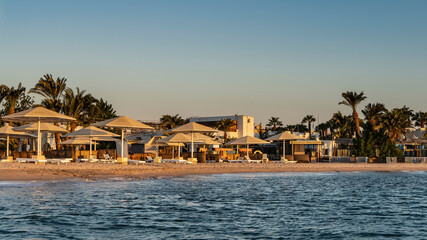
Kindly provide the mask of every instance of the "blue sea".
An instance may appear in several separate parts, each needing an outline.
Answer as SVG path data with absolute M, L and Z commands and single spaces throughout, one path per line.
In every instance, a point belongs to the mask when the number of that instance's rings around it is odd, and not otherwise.
M 352 173 L 299 173 L 231 174 L 174 177 L 170 178 L 132 181 L 116 179 L 88 182 L 74 180 L 53 182 L 0 182 L 0 239 L 383 239 L 387 238 L 402 239 L 427 239 L 427 172 L 397 172 L 393 173 L 373 172 L 354 172 Z

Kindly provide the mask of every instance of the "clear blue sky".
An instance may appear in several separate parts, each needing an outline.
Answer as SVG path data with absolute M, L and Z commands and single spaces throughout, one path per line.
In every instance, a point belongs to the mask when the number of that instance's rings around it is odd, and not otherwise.
M 381 101 L 389 108 L 406 105 L 416 110 L 427 111 L 427 1 L 410 1 L 376 0 L 356 1 L 339 0 L 287 1 L 239 1 L 235 0 L 217 1 L 198 0 L 194 1 L 159 0 L 147 1 L 32 1 L 0 1 L 0 83 L 15 85 L 20 81 L 28 88 L 32 87 L 44 73 L 67 78 L 69 87 L 79 87 L 112 103 L 119 114 L 142 120 L 156 120 L 163 114 L 180 114 L 185 117 L 236 114 L 254 115 L 256 122 L 266 122 L 269 117 L 278 115 L 284 123 L 297 123 L 307 114 L 318 116 L 324 122 L 336 111 L 351 112 L 346 107 L 338 105 L 342 92 L 347 90 L 364 91 L 368 97 L 365 103 Z

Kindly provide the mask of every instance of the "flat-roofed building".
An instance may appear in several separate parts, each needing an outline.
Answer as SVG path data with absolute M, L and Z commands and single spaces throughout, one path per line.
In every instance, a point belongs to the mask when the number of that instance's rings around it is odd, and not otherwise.
M 231 138 L 238 138 L 246 136 L 254 136 L 254 117 L 245 115 L 232 115 L 228 116 L 223 116 L 201 117 L 191 117 L 188 121 L 199 123 L 216 129 L 218 124 L 221 120 L 228 119 L 235 121 L 236 125 L 231 128 L 229 132 L 227 132 L 227 136 Z M 219 131 L 218 133 L 218 137 L 223 137 L 223 132 Z

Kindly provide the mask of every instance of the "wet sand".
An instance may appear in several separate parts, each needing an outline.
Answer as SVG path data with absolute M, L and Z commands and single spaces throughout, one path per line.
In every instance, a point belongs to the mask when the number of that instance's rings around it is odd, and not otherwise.
M 74 179 L 92 180 L 114 178 L 137 179 L 156 178 L 160 178 L 172 176 L 218 174 L 230 173 L 283 172 L 341 172 L 364 171 L 382 171 L 386 172 L 397 171 L 427 171 L 427 164 L 400 163 L 396 164 L 338 163 L 322 163 L 300 164 L 271 163 L 263 164 L 237 163 L 217 163 L 197 164 L 193 165 L 189 164 L 158 164 L 130 165 L 91 163 L 72 163 L 68 165 L 39 165 L 27 163 L 0 163 L 0 181 L 8 181 L 23 180 L 30 181 Z

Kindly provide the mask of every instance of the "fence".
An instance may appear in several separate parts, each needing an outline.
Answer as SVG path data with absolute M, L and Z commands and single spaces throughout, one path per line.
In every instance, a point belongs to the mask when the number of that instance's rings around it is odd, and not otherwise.
M 397 163 L 397 157 L 386 157 L 386 163 Z
M 405 157 L 405 163 L 427 163 L 427 157 Z
M 367 157 L 357 157 L 356 160 L 357 163 L 368 163 L 369 162 L 369 158 Z
M 329 162 L 332 163 L 336 162 L 341 163 L 350 163 L 352 159 L 351 157 L 342 157 L 332 156 L 334 157 L 330 157 Z

